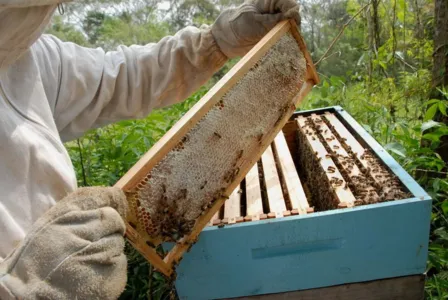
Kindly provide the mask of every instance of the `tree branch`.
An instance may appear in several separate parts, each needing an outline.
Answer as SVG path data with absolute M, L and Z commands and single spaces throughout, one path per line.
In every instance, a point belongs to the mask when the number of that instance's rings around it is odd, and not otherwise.
M 354 19 L 366 8 L 370 5 L 371 1 L 370 1 L 365 5 L 355 14 L 344 24 L 340 32 L 339 33 L 332 42 L 328 48 L 322 56 L 317 62 L 315 65 L 317 66 L 327 55 L 331 49 L 332 49 L 335 44 L 340 38 L 345 30 Z

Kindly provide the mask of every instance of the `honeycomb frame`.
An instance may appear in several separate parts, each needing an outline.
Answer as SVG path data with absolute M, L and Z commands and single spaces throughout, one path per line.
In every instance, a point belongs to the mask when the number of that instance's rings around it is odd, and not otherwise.
M 239 164 L 238 172 L 229 175 L 226 180 L 228 184 L 220 192 L 211 203 L 204 208 L 202 213 L 192 224 L 188 224 L 188 234 L 179 238 L 171 251 L 163 259 L 156 251 L 156 246 L 165 240 L 151 238 L 136 226 L 135 222 L 137 213 L 145 221 L 144 229 L 153 231 L 153 226 L 148 216 L 148 212 L 143 210 L 138 211 L 133 207 L 126 221 L 126 237 L 133 246 L 137 250 L 160 272 L 167 276 L 173 276 L 175 266 L 179 263 L 183 254 L 194 244 L 203 228 L 207 225 L 215 214 L 229 197 L 232 192 L 249 171 L 253 164 L 259 160 L 265 150 L 271 143 L 293 113 L 296 107 L 310 91 L 314 85 L 318 84 L 319 78 L 305 44 L 294 21 L 288 20 L 279 23 L 245 56 L 178 122 L 117 182 L 115 186 L 121 188 L 127 195 L 130 203 L 138 203 L 134 192 L 136 188 L 141 187 L 150 180 L 147 176 L 165 158 L 171 153 L 183 148 L 186 136 L 204 117 L 208 113 L 215 107 L 222 109 L 222 99 L 230 89 L 237 85 L 277 42 L 286 35 L 292 36 L 297 42 L 299 52 L 303 55 L 305 62 L 305 75 L 302 82 L 293 82 L 297 89 L 288 105 L 284 106 L 278 119 L 270 125 L 271 129 L 259 136 L 257 147 L 245 156 L 243 162 Z M 160 214 L 169 213 L 161 210 Z

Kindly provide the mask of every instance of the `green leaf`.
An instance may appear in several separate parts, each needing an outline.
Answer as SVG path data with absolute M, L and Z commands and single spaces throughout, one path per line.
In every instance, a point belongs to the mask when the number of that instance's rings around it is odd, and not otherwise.
M 441 137 L 447 135 L 448 135 L 448 127 L 446 126 L 440 126 L 438 129 L 433 132 L 425 134 L 421 137 L 423 138 L 434 141 L 435 142 L 440 142 Z M 436 155 L 438 154 L 436 153 L 435 153 Z
M 440 182 L 444 188 L 448 190 L 448 181 L 443 179 L 441 179 Z
M 330 101 L 323 99 L 321 100 L 319 100 L 314 103 L 313 102 L 313 107 L 316 108 L 326 107 L 330 105 Z
M 447 200 L 443 201 L 443 202 L 441 206 L 441 208 L 444 214 L 447 215 L 448 213 L 448 200 Z
M 439 273 L 438 276 L 439 278 L 443 280 L 448 281 L 448 271 L 443 271 Z
M 445 87 L 442 87 L 442 89 L 438 88 L 437 89 L 438 91 L 444 95 L 444 97 L 448 99 L 448 93 L 445 89 Z
M 437 178 L 435 180 L 434 178 L 433 184 L 433 188 L 435 192 L 438 192 L 440 189 L 440 180 L 441 179 Z
M 385 149 L 390 151 L 402 157 L 406 157 L 406 151 L 404 147 L 400 143 L 394 142 L 392 143 L 386 144 L 384 147 Z
M 331 84 L 334 86 L 339 86 L 344 83 L 344 78 L 336 76 L 331 76 L 330 79 Z
M 443 240 L 448 241 L 448 233 L 446 229 L 447 228 L 441 227 L 434 230 L 434 234 L 436 235 Z
M 436 103 L 437 104 L 433 104 L 426 112 L 424 120 L 427 121 L 433 119 L 435 115 L 437 112 L 438 108 L 438 104 Z
M 360 57 L 357 62 L 357 66 L 360 66 L 362 62 L 364 59 L 365 54 L 363 53 Z
M 440 101 L 438 107 L 442 114 L 446 116 L 447 116 L 446 105 L 443 101 Z
M 426 107 L 427 106 L 431 104 L 438 103 L 441 101 L 438 99 L 433 99 L 429 100 L 426 102 L 425 103 Z
M 324 81 L 324 82 L 321 89 L 321 96 L 324 98 L 328 97 L 328 93 L 329 83 L 326 81 Z
M 421 128 L 421 132 L 423 132 L 429 129 L 437 126 L 441 126 L 440 122 L 432 121 L 434 120 L 430 120 L 422 124 Z
M 406 137 L 410 137 L 410 134 L 409 129 L 407 124 L 401 122 L 397 124 L 399 125 L 399 126 L 402 130 L 406 136 Z

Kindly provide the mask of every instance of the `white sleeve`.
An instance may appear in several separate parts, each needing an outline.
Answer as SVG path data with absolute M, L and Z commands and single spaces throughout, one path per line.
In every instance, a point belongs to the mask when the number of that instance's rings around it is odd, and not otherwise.
M 50 35 L 43 35 L 32 48 L 40 69 L 46 90 L 53 91 L 54 97 L 49 97 L 57 127 L 63 140 L 67 141 L 80 136 L 88 130 L 125 119 L 134 119 L 146 117 L 153 109 L 171 105 L 183 101 L 202 85 L 225 64 L 227 58 L 220 50 L 209 28 L 187 27 L 173 36 L 164 37 L 160 42 L 141 46 L 134 45 L 129 47 L 121 46 L 115 51 L 105 52 L 101 49 L 85 48 L 69 42 L 63 42 Z

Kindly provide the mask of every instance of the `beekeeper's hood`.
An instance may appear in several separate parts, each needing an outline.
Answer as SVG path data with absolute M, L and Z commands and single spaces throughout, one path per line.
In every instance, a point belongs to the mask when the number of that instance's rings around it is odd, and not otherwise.
M 69 2 L 72 0 L 0 0 L 0 71 L 6 68 L 23 54 L 41 35 L 50 21 L 53 13 L 58 6 L 65 2 Z

